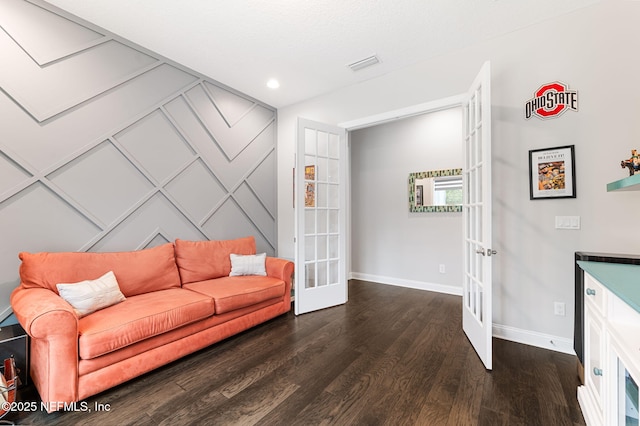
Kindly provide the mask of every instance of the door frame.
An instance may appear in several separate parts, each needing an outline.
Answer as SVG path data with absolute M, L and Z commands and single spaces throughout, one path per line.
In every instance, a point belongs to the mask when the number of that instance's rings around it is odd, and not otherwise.
M 347 132 L 352 131 L 407 118 L 418 115 L 458 107 L 462 107 L 466 94 L 458 95 L 427 102 L 378 114 L 340 123 L 337 126 L 345 128 Z

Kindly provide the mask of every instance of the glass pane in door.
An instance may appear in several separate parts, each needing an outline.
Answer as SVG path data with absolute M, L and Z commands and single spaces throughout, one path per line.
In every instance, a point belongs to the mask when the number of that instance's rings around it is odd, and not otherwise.
M 306 273 L 305 278 L 306 276 L 305 287 L 308 288 L 312 288 L 316 287 L 315 269 L 316 265 L 315 263 L 309 263 L 305 265 Z
M 633 378 L 629 373 L 629 371 L 625 369 L 625 422 L 626 426 L 639 426 L 639 413 L 638 409 L 639 399 L 639 389 L 637 384 Z
M 626 426 L 640 426 L 639 413 L 639 389 L 638 385 L 629 371 L 620 359 L 618 368 L 619 372 L 618 383 L 619 407 L 618 424 Z

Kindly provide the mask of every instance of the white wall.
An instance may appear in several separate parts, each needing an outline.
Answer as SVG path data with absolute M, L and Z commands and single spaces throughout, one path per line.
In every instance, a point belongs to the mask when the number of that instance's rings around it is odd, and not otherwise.
M 408 181 L 409 173 L 462 167 L 462 108 L 456 108 L 417 116 L 350 132 L 351 162 L 351 271 L 353 277 L 373 281 L 461 294 L 462 278 L 462 213 L 410 213 L 408 199 Z M 445 274 L 439 272 L 439 264 L 445 265 Z
M 625 177 L 626 172 L 619 167 L 620 160 L 629 156 L 630 149 L 640 147 L 640 91 L 637 86 L 640 73 L 640 2 L 608 0 L 595 5 L 459 51 L 280 110 L 278 120 L 279 192 L 279 254 L 293 257 L 293 211 L 291 205 L 291 171 L 294 150 L 295 120 L 298 116 L 334 124 L 446 97 L 465 92 L 485 60 L 492 62 L 493 130 L 493 224 L 494 244 L 499 253 L 494 259 L 494 328 L 499 334 L 545 346 L 552 340 L 562 350 L 571 348 L 573 333 L 574 252 L 578 250 L 640 254 L 640 243 L 636 232 L 640 196 L 638 192 L 606 193 L 606 183 Z M 577 199 L 528 200 L 528 150 L 571 144 L 576 146 Z M 561 80 L 580 92 L 580 109 L 552 120 L 524 119 L 524 104 L 542 84 L 556 80 Z M 581 215 L 582 227 L 579 231 L 554 230 L 555 215 Z M 563 317 L 553 315 L 553 301 L 567 302 L 567 315 Z

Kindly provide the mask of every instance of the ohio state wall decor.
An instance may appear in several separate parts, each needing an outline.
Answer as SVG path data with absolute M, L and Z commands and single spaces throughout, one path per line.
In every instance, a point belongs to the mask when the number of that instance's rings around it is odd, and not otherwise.
M 568 85 L 558 81 L 542 85 L 539 89 L 534 92 L 534 97 L 528 100 L 525 105 L 525 118 L 529 119 L 534 115 L 542 119 L 546 119 L 555 118 L 561 115 L 567 110 L 578 111 L 578 92 L 575 90 L 569 90 Z

